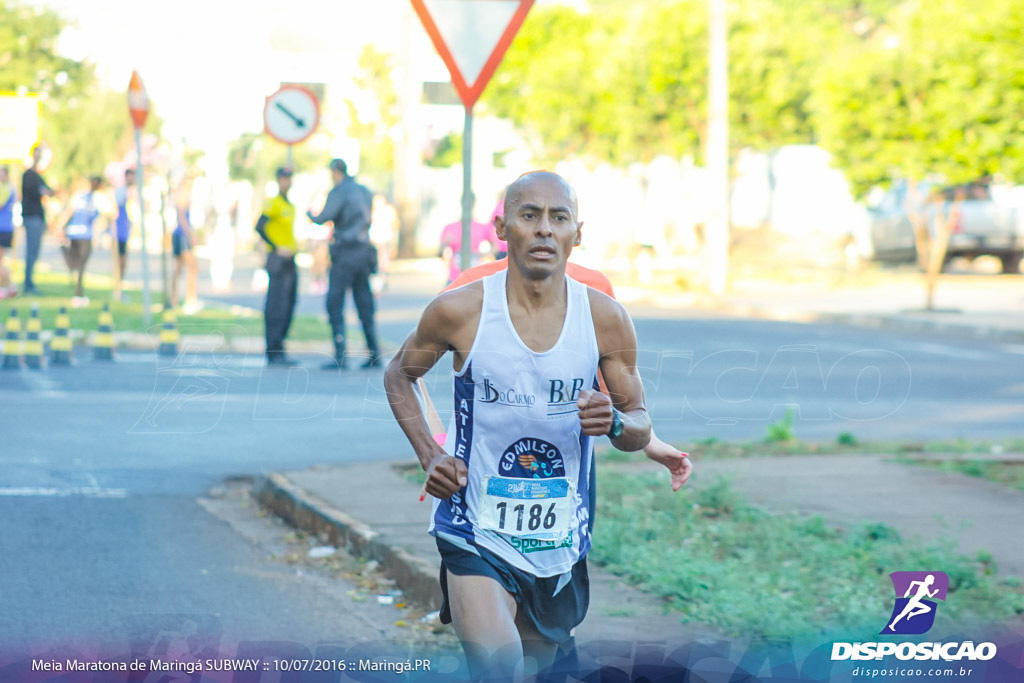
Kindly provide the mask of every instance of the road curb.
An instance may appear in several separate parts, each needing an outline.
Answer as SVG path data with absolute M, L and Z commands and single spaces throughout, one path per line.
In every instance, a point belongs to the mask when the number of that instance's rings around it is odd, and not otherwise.
M 898 315 L 842 314 L 826 313 L 816 314 L 811 317 L 814 322 L 850 325 L 865 328 L 885 328 L 911 332 L 952 337 L 969 340 L 978 339 L 1006 343 L 1024 343 L 1024 330 L 1018 330 L 968 322 L 915 318 L 916 311 Z
M 253 497 L 262 505 L 281 518 L 301 530 L 326 537 L 329 543 L 360 557 L 377 561 L 390 578 L 394 580 L 406 598 L 432 610 L 440 609 L 442 597 L 436 567 L 402 549 L 389 545 L 368 525 L 338 510 L 322 499 L 303 490 L 279 472 L 258 476 L 253 482 Z
M 968 340 L 982 340 L 1006 343 L 1024 343 L 1024 330 L 968 320 L 969 314 L 965 314 L 965 319 L 959 321 L 951 319 L 937 319 L 933 316 L 946 314 L 923 311 L 908 311 L 900 313 L 846 313 L 802 311 L 753 305 L 734 304 L 719 306 L 715 309 L 705 307 L 700 310 L 714 310 L 749 319 L 761 319 L 808 324 L 830 324 L 850 326 L 868 329 L 888 329 L 908 332 L 951 337 Z

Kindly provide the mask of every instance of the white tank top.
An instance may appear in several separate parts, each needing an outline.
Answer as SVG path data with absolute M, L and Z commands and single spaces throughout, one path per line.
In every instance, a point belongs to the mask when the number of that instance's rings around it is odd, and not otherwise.
M 541 578 L 564 574 L 591 549 L 588 507 L 593 438 L 582 433 L 576 403 L 581 388 L 597 389 L 599 353 L 586 285 L 567 277 L 567 309 L 560 336 L 552 348 L 541 353 L 532 351 L 519 337 L 510 318 L 506 295 L 506 272 L 502 271 L 483 279 L 483 302 L 479 327 L 463 367 L 454 377 L 454 410 L 445 445 L 448 454 L 465 460 L 469 474 L 468 485 L 448 501 L 435 500 L 430 532 L 463 547 L 479 546 L 487 549 L 514 566 Z

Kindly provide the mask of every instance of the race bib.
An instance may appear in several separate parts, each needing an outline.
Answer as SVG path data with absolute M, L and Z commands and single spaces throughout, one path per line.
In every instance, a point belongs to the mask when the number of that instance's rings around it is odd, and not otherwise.
M 89 233 L 89 227 L 84 225 L 76 224 L 71 224 L 66 227 L 66 234 L 69 236 L 74 236 L 85 235 Z
M 561 542 L 568 534 L 573 511 L 574 488 L 566 478 L 531 479 L 488 476 L 485 481 L 477 520 L 481 528 L 525 539 Z

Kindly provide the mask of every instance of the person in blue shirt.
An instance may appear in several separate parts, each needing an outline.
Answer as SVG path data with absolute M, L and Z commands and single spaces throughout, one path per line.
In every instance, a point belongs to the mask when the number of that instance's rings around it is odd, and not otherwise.
M 17 295 L 17 288 L 11 286 L 10 273 L 6 266 L 6 251 L 12 247 L 13 242 L 14 226 L 13 208 L 19 197 L 10 178 L 8 165 L 0 165 L 0 300 Z
M 118 267 L 117 272 L 118 280 L 115 284 L 116 294 L 120 294 L 120 286 L 126 272 L 128 243 L 131 231 L 131 220 L 128 209 L 129 198 L 134 189 L 135 177 L 135 172 L 133 168 L 127 168 L 124 174 L 124 184 L 116 188 L 114 195 L 117 211 L 115 226 L 116 236 L 118 247 Z
M 65 239 L 62 250 L 67 265 L 75 282 L 75 293 L 72 299 L 72 307 L 83 307 L 88 305 L 89 301 L 84 295 L 84 271 L 91 254 L 95 223 L 98 218 L 103 217 L 109 222 L 114 218 L 108 202 L 99 191 L 103 183 L 102 176 L 91 176 L 88 189 L 73 196 L 63 216 Z
M 186 180 L 175 194 L 177 224 L 172 236 L 172 249 L 175 261 L 174 271 L 171 282 L 171 305 L 177 307 L 179 303 L 179 283 L 182 273 L 185 273 L 185 300 L 181 310 L 186 313 L 194 313 L 200 309 L 197 292 L 198 284 L 198 265 L 194 251 L 195 235 L 190 215 L 190 197 L 192 186 L 191 180 Z

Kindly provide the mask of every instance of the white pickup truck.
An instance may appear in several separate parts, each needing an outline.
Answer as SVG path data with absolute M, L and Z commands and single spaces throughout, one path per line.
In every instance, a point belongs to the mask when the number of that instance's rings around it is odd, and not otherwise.
M 912 261 L 916 259 L 916 244 L 909 212 L 917 211 L 933 233 L 957 203 L 958 212 L 946 253 L 946 261 L 959 257 L 973 259 L 984 254 L 1000 258 L 1003 273 L 1019 274 L 1024 247 L 1024 208 L 994 201 L 985 185 L 977 184 L 937 189 L 934 184 L 921 183 L 911 190 L 909 185 L 901 182 L 894 185 L 869 212 L 869 233 L 875 259 L 882 261 Z

